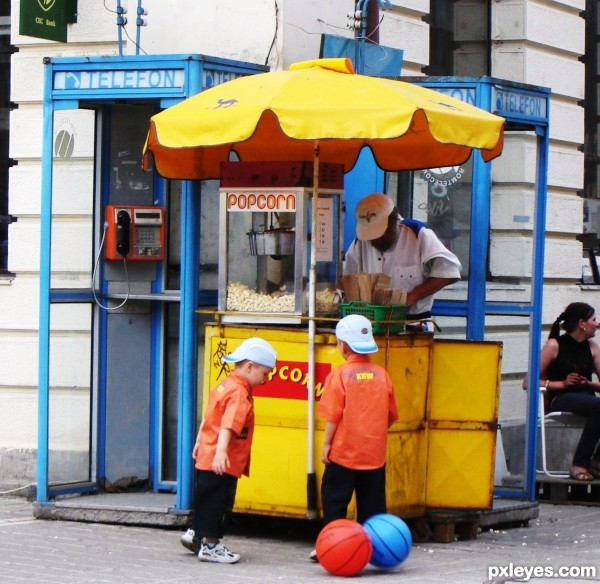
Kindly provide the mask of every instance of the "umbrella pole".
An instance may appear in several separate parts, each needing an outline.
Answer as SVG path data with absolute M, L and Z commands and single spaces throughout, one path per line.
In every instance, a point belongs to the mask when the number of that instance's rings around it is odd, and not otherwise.
M 316 282 L 317 214 L 319 179 L 319 141 L 315 140 L 314 147 L 313 189 L 311 213 L 311 244 L 308 297 L 308 314 L 309 318 L 308 327 L 308 361 L 307 440 L 307 518 L 312 519 L 317 518 L 317 484 L 314 461 L 315 457 L 314 447 L 315 421 L 315 341 L 316 323 L 315 319 L 316 311 Z

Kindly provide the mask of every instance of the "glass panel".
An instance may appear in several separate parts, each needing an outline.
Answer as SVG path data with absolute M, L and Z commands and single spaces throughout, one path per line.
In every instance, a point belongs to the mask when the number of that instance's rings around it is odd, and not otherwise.
M 295 247 L 297 214 L 295 203 L 292 212 L 228 212 L 228 278 L 227 310 L 249 312 L 302 312 L 302 306 L 296 305 L 294 292 L 298 286 L 302 286 L 301 276 L 297 282 L 295 271 Z
M 221 188 L 221 206 L 222 236 L 227 243 L 226 265 L 218 266 L 223 269 L 222 292 L 227 292 L 220 297 L 219 308 L 231 312 L 253 313 L 252 318 L 258 318 L 263 322 L 277 322 L 300 323 L 300 319 L 276 315 L 304 315 L 308 313 L 307 283 L 309 275 L 310 254 L 313 244 L 310 237 L 312 209 L 312 191 L 304 188 L 276 189 L 261 188 L 250 190 Z M 324 192 L 319 193 L 316 223 L 317 232 L 312 235 L 316 251 L 317 276 L 316 283 L 316 312 L 322 314 L 335 312 L 337 308 L 335 290 L 340 274 L 340 190 L 335 194 Z M 248 318 L 240 315 L 226 315 L 228 319 Z
M 200 251 L 200 290 L 218 291 L 219 244 L 219 181 L 202 181 L 201 208 Z
M 165 290 L 180 290 L 181 250 L 181 181 L 175 180 L 167 181 L 166 207 L 167 229 L 166 236 L 167 256 L 166 261 L 167 261 Z
M 536 171 L 536 139 L 533 133 L 512 133 L 506 136 L 503 155 L 492 162 L 492 186 L 490 208 L 490 236 L 489 247 L 487 301 L 529 302 L 531 297 L 530 290 L 530 280 L 533 268 L 533 230 Z M 552 269 L 560 269 L 554 262 L 555 268 L 548 263 L 546 277 L 552 277 Z M 553 249 L 547 248 L 546 255 L 552 257 Z M 573 241 L 573 245 L 579 246 L 578 242 Z M 559 255 L 565 251 L 563 246 Z M 561 241 L 561 246 L 567 245 Z
M 162 438 L 160 448 L 161 453 L 160 468 L 160 481 L 176 481 L 177 462 L 178 384 L 179 327 L 179 303 L 168 303 L 165 310 L 165 371 L 164 378 L 165 382 L 162 400 Z
M 502 341 L 501 380 L 498 417 L 500 426 L 499 437 L 502 441 L 497 444 L 496 486 L 503 488 L 524 487 L 524 480 L 526 444 L 527 392 L 522 389 L 522 382 L 527 373 L 530 339 L 531 319 L 526 316 L 488 316 L 486 318 L 486 340 Z
M 386 175 L 386 193 L 397 201 L 398 209 L 403 217 L 417 219 L 427 224 L 447 248 L 457 255 L 462 265 L 461 276 L 464 281 L 468 276 L 470 235 L 471 194 L 472 186 L 472 161 L 468 160 L 465 164 L 458 166 L 428 169 L 416 172 L 390 173 Z M 466 300 L 466 284 L 458 283 L 445 288 L 436 294 L 436 298 Z
M 91 288 L 92 272 L 95 261 L 91 261 L 93 253 L 93 211 L 94 191 L 95 113 L 87 110 L 67 110 L 54 113 L 54 134 L 53 193 L 52 202 L 53 208 L 51 261 L 52 265 L 51 288 Z
M 151 105 L 125 104 L 111 106 L 110 127 L 110 175 L 109 179 L 110 201 L 119 204 L 126 200 L 128 205 L 151 205 L 153 201 L 153 173 L 142 171 L 142 147 L 146 138 L 149 118 L 155 113 L 155 106 Z
M 506 135 L 503 155 L 491 163 L 492 184 L 490 206 L 490 234 L 486 298 L 487 302 L 521 303 L 531 304 L 531 278 L 533 274 L 533 236 L 537 157 L 537 139 L 532 132 L 512 132 Z M 498 446 L 497 486 L 504 488 L 522 488 L 526 448 L 527 393 L 522 389 L 522 382 L 529 368 L 529 355 L 531 320 L 530 316 L 486 315 L 486 339 L 502 341 L 503 345 L 501 365 L 501 384 L 499 404 L 500 442 Z M 546 257 L 563 257 L 570 253 L 562 241 L 560 250 L 553 250 L 551 241 L 546 243 Z M 565 264 L 546 261 L 546 277 L 553 278 L 553 270 L 561 271 Z M 573 246 L 580 245 L 573 239 Z
M 49 447 L 48 460 L 50 485 L 92 481 L 92 448 L 91 444 L 92 394 L 91 384 L 92 374 L 92 307 L 88 304 L 61 304 L 51 306 L 50 377 L 49 410 Z

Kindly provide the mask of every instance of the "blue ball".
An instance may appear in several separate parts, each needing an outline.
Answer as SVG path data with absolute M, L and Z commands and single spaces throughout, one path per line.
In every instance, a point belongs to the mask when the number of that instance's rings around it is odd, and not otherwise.
M 381 568 L 391 568 L 396 566 L 403 562 L 408 556 L 412 548 L 412 538 L 410 530 L 404 521 L 394 515 L 388 514 L 379 514 L 369 518 L 363 526 L 369 535 L 373 546 L 373 551 L 370 563 L 375 566 Z

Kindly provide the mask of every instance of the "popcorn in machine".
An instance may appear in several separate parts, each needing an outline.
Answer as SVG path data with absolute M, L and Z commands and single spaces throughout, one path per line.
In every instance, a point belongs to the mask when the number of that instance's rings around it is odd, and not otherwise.
M 314 192 L 312 163 L 297 162 L 257 163 L 231 162 L 222 164 L 219 215 L 219 285 L 218 310 L 223 313 L 222 322 L 300 324 L 308 311 L 308 275 L 312 237 L 316 238 L 315 254 L 317 270 L 316 289 L 316 315 L 337 315 L 338 308 L 336 288 L 341 276 L 343 233 L 343 169 L 341 165 L 327 164 L 320 165 L 316 214 L 316 233 L 311 233 Z

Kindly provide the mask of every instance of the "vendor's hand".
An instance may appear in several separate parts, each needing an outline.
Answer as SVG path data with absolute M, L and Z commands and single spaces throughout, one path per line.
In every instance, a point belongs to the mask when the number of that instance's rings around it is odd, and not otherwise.
M 412 290 L 407 293 L 406 302 L 406 304 L 410 306 L 414 305 L 419 299 L 418 295 L 416 294 L 414 290 Z
M 565 389 L 585 385 L 590 381 L 584 376 L 574 372 L 575 373 L 570 373 L 564 381 Z

